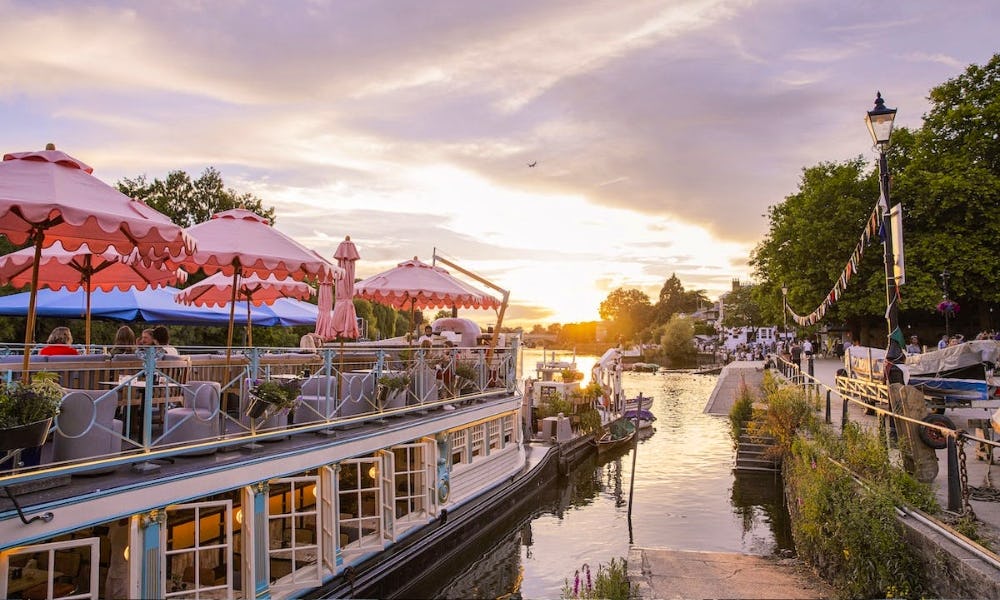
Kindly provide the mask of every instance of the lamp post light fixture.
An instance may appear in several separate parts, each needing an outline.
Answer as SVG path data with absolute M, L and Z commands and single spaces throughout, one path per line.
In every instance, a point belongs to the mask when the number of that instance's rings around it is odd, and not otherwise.
M 893 365 L 889 373 L 889 383 L 902 382 L 902 373 L 896 365 L 904 360 L 902 332 L 899 328 L 898 307 L 893 289 L 895 282 L 894 278 L 895 264 L 892 247 L 891 222 L 888 209 L 890 205 L 890 177 L 887 158 L 887 152 L 890 142 L 896 110 L 887 108 L 880 92 L 877 92 L 874 108 L 867 112 L 865 121 L 879 155 L 879 172 L 880 190 L 885 209 L 882 218 L 883 222 L 887 310 L 886 314 L 888 335 L 886 354 L 886 361 Z

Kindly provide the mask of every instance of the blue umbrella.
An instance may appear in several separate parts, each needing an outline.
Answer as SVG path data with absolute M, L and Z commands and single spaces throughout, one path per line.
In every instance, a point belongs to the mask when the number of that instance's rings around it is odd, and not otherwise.
M 174 301 L 174 297 L 180 290 L 171 286 L 153 290 L 105 291 L 93 291 L 91 299 L 91 317 L 124 321 L 142 320 L 146 322 L 182 325 L 193 325 L 228 324 L 230 316 L 229 309 L 185 306 Z M 316 305 L 283 298 L 270 307 L 251 307 L 252 323 L 266 326 L 314 325 L 317 317 Z M 82 290 L 71 292 L 40 289 L 37 294 L 37 314 L 44 317 L 65 318 L 85 318 L 85 295 Z M 23 316 L 27 314 L 29 299 L 29 292 L 0 297 L 0 316 Z M 237 306 L 236 317 L 238 323 L 246 324 L 246 305 L 241 302 Z

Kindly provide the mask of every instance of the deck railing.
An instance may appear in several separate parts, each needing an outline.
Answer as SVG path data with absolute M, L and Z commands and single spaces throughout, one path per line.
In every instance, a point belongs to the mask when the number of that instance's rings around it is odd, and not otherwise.
M 66 391 L 87 393 L 93 403 L 92 413 L 67 412 L 55 418 L 39 465 L 20 465 L 18 452 L 10 452 L 0 469 L 0 487 L 60 475 L 111 469 L 126 464 L 142 464 L 183 454 L 208 453 L 271 439 L 297 436 L 409 414 L 479 401 L 516 392 L 516 343 L 488 354 L 485 347 L 424 348 L 351 344 L 305 352 L 287 348 L 235 348 L 228 357 L 217 349 L 197 349 L 179 356 L 158 354 L 151 348 L 126 357 L 95 354 L 65 357 L 31 357 L 29 372 L 56 372 Z M 292 411 L 268 410 L 256 417 L 248 413 L 255 383 L 268 379 L 293 380 L 302 388 Z M 23 355 L 11 354 L 0 356 L 0 377 L 14 381 L 21 377 Z M 388 376 L 404 377 L 407 383 L 399 392 L 384 385 Z M 99 410 L 110 402 L 115 410 Z

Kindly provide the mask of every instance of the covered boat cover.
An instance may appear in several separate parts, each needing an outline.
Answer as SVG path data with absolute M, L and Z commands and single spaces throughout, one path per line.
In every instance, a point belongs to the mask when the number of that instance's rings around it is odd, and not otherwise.
M 909 355 L 906 359 L 906 365 L 911 375 L 940 375 L 957 371 L 984 363 L 995 364 L 1000 356 L 1000 342 L 992 340 L 975 340 L 933 351 L 922 354 Z

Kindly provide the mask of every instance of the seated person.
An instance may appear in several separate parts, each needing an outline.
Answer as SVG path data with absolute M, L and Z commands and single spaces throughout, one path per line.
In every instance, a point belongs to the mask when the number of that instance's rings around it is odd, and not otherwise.
M 79 353 L 76 349 L 71 346 L 72 342 L 72 335 L 69 327 L 57 327 L 52 330 L 47 341 L 47 345 L 39 351 L 39 355 L 78 355 Z
M 169 340 L 170 336 L 169 331 L 164 325 L 157 325 L 152 330 L 152 336 L 157 346 L 161 348 L 165 354 L 174 355 L 179 355 L 178 349 L 170 345 Z

